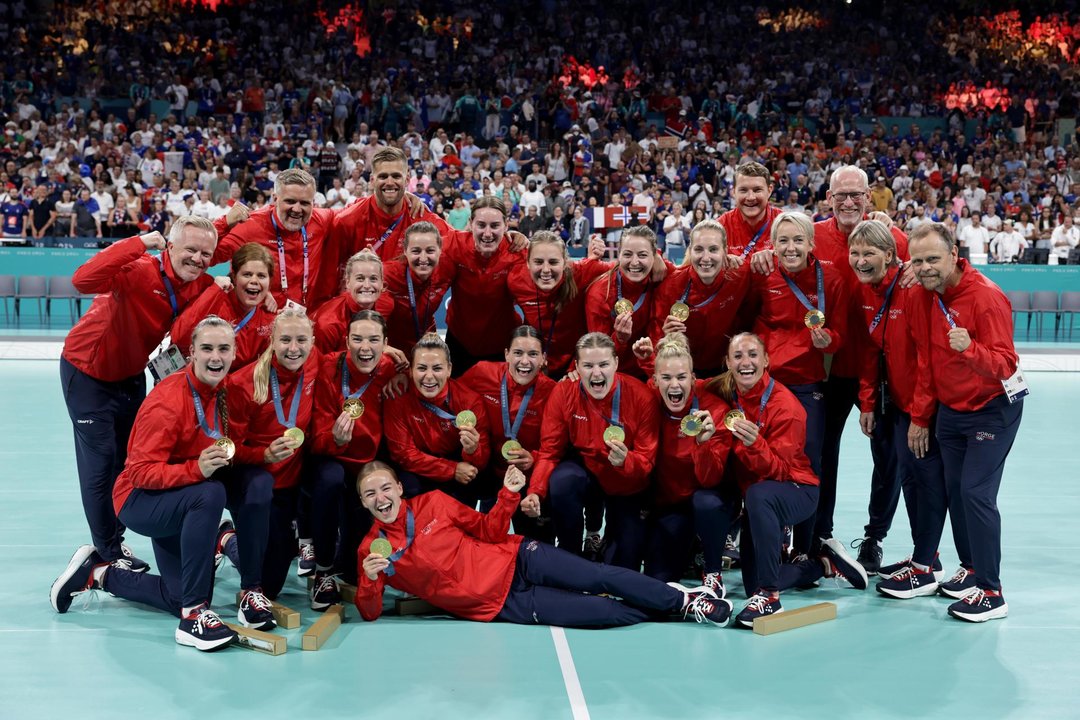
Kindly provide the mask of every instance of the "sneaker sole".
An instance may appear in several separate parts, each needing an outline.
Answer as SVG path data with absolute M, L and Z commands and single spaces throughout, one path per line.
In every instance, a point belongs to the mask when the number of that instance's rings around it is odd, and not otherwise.
M 939 585 L 938 592 L 942 595 L 954 599 L 961 599 L 977 587 L 974 585 L 959 591 L 948 589 L 941 585 Z
M 748 622 L 744 620 L 738 620 L 737 618 L 737 623 L 743 627 L 747 628 L 752 629 L 754 620 L 760 617 L 768 617 L 777 615 L 784 612 L 783 607 L 775 612 L 764 615 L 760 615 L 752 619 Z
M 706 617 L 706 621 L 715 626 L 720 627 L 727 627 L 731 624 L 732 620 L 735 616 L 733 610 L 733 603 L 727 599 L 721 598 L 717 601 L 727 606 L 728 610 L 728 617 L 722 622 L 716 622 Z
M 271 619 L 259 625 L 248 623 L 241 609 L 237 614 L 237 622 L 244 627 L 251 629 L 263 631 L 268 631 L 274 629 L 277 625 L 276 620 Z
M 211 652 L 222 649 L 232 643 L 236 636 L 234 635 L 210 641 L 197 638 L 177 628 L 174 633 L 176 643 L 184 646 L 193 647 L 204 652 Z
M 911 599 L 917 597 L 928 596 L 936 594 L 938 587 L 937 582 L 920 587 L 907 590 L 902 590 L 887 588 L 883 588 L 880 583 L 875 587 L 880 594 L 897 599 Z
M 50 602 L 55 611 L 62 614 L 70 607 L 70 603 L 61 611 L 59 604 L 59 594 L 60 590 L 63 586 L 91 555 L 95 552 L 95 548 L 91 545 L 84 545 L 77 549 L 71 558 L 66 568 L 55 580 L 50 589 Z
M 980 623 L 990 620 L 1006 618 L 1008 614 L 1008 607 L 1007 603 L 998 608 L 980 613 L 969 614 L 956 611 L 949 609 L 948 614 L 957 619 L 969 622 Z
M 844 553 L 839 552 L 824 542 L 821 547 L 827 553 L 837 572 L 855 588 L 859 590 L 866 590 L 870 581 L 866 570 L 856 561 L 850 558 Z

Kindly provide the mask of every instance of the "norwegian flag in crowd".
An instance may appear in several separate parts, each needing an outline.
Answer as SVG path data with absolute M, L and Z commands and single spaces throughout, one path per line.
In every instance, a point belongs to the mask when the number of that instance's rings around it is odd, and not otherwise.
M 592 209 L 592 219 L 594 228 L 618 228 L 627 226 L 644 224 L 648 219 L 647 208 L 643 206 L 629 206 L 616 205 Z

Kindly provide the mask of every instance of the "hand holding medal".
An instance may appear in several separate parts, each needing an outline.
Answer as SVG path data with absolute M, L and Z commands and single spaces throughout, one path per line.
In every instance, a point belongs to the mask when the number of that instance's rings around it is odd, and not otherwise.
M 759 434 L 759 428 L 757 424 L 748 420 L 743 412 L 736 410 L 732 410 L 727 413 L 724 418 L 724 425 L 732 434 L 736 438 L 748 447 L 755 442 Z
M 199 469 L 204 478 L 210 478 L 217 470 L 228 465 L 232 455 L 235 451 L 235 446 L 232 447 L 233 453 L 230 453 L 226 447 L 215 441 L 203 450 L 200 454 L 198 460 Z M 222 438 L 222 440 L 227 440 L 227 438 Z M 233 441 L 228 441 L 231 445 Z
M 626 437 L 625 431 L 622 427 L 615 425 L 611 425 L 606 428 L 603 435 L 604 442 L 609 449 L 608 460 L 615 467 L 622 467 L 628 454 L 628 448 L 625 443 Z
M 459 439 L 463 449 L 466 454 L 473 454 L 478 450 L 480 437 L 477 428 L 477 417 L 473 411 L 469 410 L 463 410 L 456 415 L 455 424 L 459 431 Z
M 694 437 L 699 445 L 708 441 L 715 434 L 716 428 L 715 423 L 709 411 L 705 410 L 699 410 L 686 414 L 680 423 L 680 430 L 683 435 L 689 437 Z

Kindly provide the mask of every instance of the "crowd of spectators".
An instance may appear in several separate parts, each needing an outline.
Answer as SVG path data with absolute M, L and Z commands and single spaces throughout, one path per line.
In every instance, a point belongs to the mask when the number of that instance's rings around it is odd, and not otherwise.
M 695 222 L 728 210 L 735 165 L 755 158 L 774 171 L 774 203 L 823 218 L 828 176 L 840 164 L 858 163 L 871 177 L 873 204 L 906 230 L 931 219 L 953 224 L 972 253 L 1008 261 L 1029 245 L 1050 246 L 1063 260 L 1077 243 L 1080 156 L 1075 139 L 1058 137 L 1059 120 L 1075 118 L 1080 96 L 1080 15 L 1026 11 L 993 15 L 959 4 L 809 2 L 795 10 L 776 0 L 739 6 L 688 1 L 676 11 L 649 2 L 599 3 L 563 1 L 365 3 L 269 0 L 200 2 L 172 0 L 0 4 L 0 37 L 6 49 L 0 72 L 0 153 L 4 236 L 29 239 L 122 237 L 144 228 L 167 230 L 171 219 L 188 212 L 215 218 L 237 199 L 255 208 L 269 202 L 276 172 L 295 165 L 310 169 L 319 179 L 319 204 L 340 208 L 368 194 L 367 171 L 372 156 L 385 142 L 402 146 L 413 162 L 410 189 L 457 228 L 467 225 L 471 200 L 492 193 L 513 207 L 512 225 L 526 233 L 551 228 L 576 245 L 596 229 L 594 208 L 630 206 L 674 246 Z

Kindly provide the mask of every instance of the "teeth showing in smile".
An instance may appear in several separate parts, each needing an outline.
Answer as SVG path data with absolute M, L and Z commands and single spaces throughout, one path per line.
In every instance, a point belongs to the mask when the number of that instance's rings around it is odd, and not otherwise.
M 522 375 L 527 375 L 531 373 L 533 369 L 533 366 L 520 364 L 515 366 L 515 371 Z
M 746 377 L 752 376 L 756 371 L 752 369 L 742 369 L 738 371 L 739 375 Z
M 672 404 L 677 405 L 683 401 L 684 397 L 684 392 L 680 389 L 673 389 L 668 391 L 667 395 L 668 399 Z
M 383 505 L 376 506 L 376 510 L 381 513 L 384 514 L 390 511 L 392 507 L 392 503 L 387 503 Z

